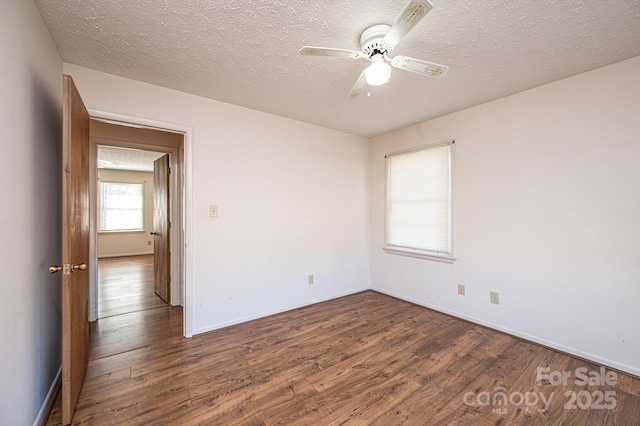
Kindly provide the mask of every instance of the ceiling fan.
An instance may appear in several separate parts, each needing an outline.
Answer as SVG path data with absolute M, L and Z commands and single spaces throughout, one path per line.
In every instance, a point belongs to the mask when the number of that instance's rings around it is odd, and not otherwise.
M 391 70 L 389 63 L 394 67 L 435 78 L 440 78 L 445 75 L 448 70 L 448 66 L 400 55 L 391 58 L 389 55 L 400 41 L 434 6 L 427 0 L 410 0 L 404 10 L 396 20 L 392 26 L 381 24 L 367 28 L 360 37 L 361 51 L 346 49 L 326 48 L 322 47 L 304 46 L 300 51 L 301 55 L 339 57 L 353 59 L 358 59 L 362 58 L 371 61 L 371 65 L 363 70 L 352 89 L 349 96 L 355 98 L 369 85 L 375 86 L 383 84 L 389 81 Z

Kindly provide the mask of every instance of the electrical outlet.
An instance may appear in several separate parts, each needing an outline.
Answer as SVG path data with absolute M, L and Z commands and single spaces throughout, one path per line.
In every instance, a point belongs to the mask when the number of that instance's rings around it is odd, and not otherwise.
M 147 244 L 149 247 L 152 243 L 152 241 L 150 240 L 148 240 Z
M 493 304 L 500 304 L 499 298 L 499 294 L 500 293 L 491 291 L 490 294 L 490 302 Z
M 465 285 L 461 284 L 458 284 L 458 294 L 464 296 L 465 294 Z
M 314 276 L 315 275 L 311 274 L 309 275 L 308 276 L 308 285 L 313 285 L 314 283 Z
M 209 205 L 209 217 L 213 218 L 218 217 L 218 206 L 216 205 Z

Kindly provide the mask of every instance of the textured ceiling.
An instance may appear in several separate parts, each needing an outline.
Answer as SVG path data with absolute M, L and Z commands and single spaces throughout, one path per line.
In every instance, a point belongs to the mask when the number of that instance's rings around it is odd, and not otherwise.
M 98 145 L 97 155 L 98 161 L 98 168 L 128 170 L 151 172 L 154 170 L 153 161 L 166 154 L 163 153 L 133 149 Z
M 358 75 L 369 63 L 364 60 L 300 56 L 298 50 L 304 45 L 359 49 L 359 35 L 370 25 L 382 23 L 391 24 L 403 9 L 407 1 L 369 0 L 295 1 L 262 0 L 35 0 L 64 61 L 102 71 L 351 133 L 370 137 L 635 56 L 640 55 L 640 6 L 638 0 L 586 1 L 571 0 L 522 1 L 506 0 L 431 0 L 435 7 L 394 50 L 393 55 L 405 55 L 448 65 L 451 70 L 439 81 L 394 68 L 390 84 L 369 89 L 372 97 L 347 98 Z

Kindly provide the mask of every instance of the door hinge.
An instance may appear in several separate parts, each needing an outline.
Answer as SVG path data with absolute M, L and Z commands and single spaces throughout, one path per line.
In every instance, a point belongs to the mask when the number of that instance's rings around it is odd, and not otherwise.
M 169 229 L 171 229 L 172 225 L 171 226 L 171 221 L 169 221 L 168 224 Z

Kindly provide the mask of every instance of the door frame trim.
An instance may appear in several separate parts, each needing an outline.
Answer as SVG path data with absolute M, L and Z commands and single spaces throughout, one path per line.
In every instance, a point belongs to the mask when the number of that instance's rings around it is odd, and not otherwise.
M 180 249 L 176 252 L 172 249 L 172 264 L 175 252 L 179 261 L 175 277 L 172 267 L 172 283 L 176 277 L 182 285 L 181 291 L 183 310 L 183 336 L 189 338 L 193 336 L 193 253 L 192 249 L 193 187 L 193 127 L 174 123 L 165 122 L 117 113 L 88 108 L 90 118 L 130 127 L 138 127 L 182 133 L 184 137 L 183 169 L 174 174 L 177 181 L 172 180 L 172 188 L 176 182 L 178 191 L 173 194 L 182 193 L 182 204 L 181 226 L 172 226 L 172 239 L 178 243 Z M 96 214 L 97 210 L 91 212 L 91 226 L 90 257 L 96 266 L 90 272 L 90 289 L 95 290 L 90 292 L 90 321 L 95 321 L 97 316 L 97 301 L 96 297 L 97 279 L 97 254 Z M 93 195 L 97 194 L 95 182 L 97 171 L 97 157 L 96 146 L 92 142 L 91 165 L 90 163 Z M 91 207 L 92 211 L 97 208 L 94 203 Z M 182 154 L 178 148 L 178 155 Z

